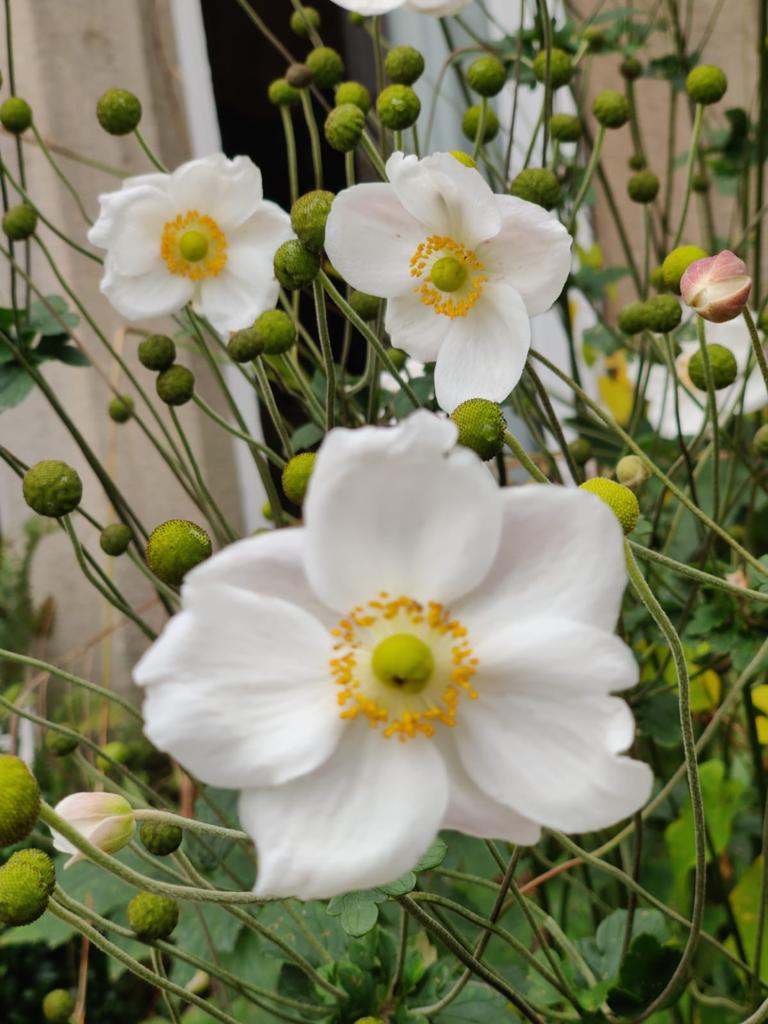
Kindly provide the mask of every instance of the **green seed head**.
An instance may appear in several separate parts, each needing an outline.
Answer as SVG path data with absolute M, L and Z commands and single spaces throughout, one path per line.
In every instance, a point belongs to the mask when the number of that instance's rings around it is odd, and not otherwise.
M 304 500 L 316 459 L 315 453 L 305 452 L 292 457 L 284 468 L 282 475 L 282 482 L 283 490 L 287 498 L 296 505 L 301 506 Z
M 643 156 L 638 153 L 633 153 L 628 160 L 628 165 L 631 170 L 636 171 L 646 170 L 646 162 Z
M 212 551 L 211 541 L 207 533 L 198 525 L 187 520 L 175 519 L 161 524 L 153 530 L 147 542 L 146 555 L 148 564 L 152 572 L 164 582 L 172 586 L 179 586 L 188 572 L 211 555 Z
M 466 110 L 462 119 L 462 132 L 470 142 L 475 142 L 480 126 L 482 114 L 481 106 L 471 106 Z M 499 120 L 495 111 L 489 106 L 486 110 L 485 130 L 481 142 L 491 142 L 497 135 L 500 128 Z
M 68 1024 L 76 1005 L 74 999 L 68 990 L 62 989 L 54 989 L 46 994 L 42 1002 L 43 1018 L 50 1024 Z
M 525 200 L 541 206 L 546 210 L 551 210 L 559 205 L 561 196 L 560 186 L 557 178 L 552 171 L 542 168 L 527 168 L 520 172 L 511 183 L 510 190 L 511 194 Z
M 128 421 L 132 416 L 134 409 L 134 401 L 130 396 L 125 395 L 121 396 L 116 396 L 111 399 L 108 406 L 108 415 L 114 422 L 122 424 Z
M 335 197 L 334 193 L 323 190 L 314 190 L 299 197 L 293 205 L 290 214 L 292 227 L 296 235 L 305 248 L 314 253 L 321 253 L 324 245 L 326 224 Z
M 302 90 L 309 87 L 313 81 L 313 74 L 309 67 L 305 64 L 299 63 L 293 63 L 287 69 L 285 75 L 285 79 L 289 86 L 296 90 Z
M 467 272 L 466 265 L 454 257 L 446 256 L 435 261 L 431 268 L 430 279 L 438 290 L 446 292 L 453 292 L 461 288 L 467 278 Z
M 179 406 L 185 404 L 193 397 L 195 381 L 194 375 L 189 369 L 179 364 L 173 364 L 167 369 L 159 373 L 156 379 L 156 391 L 158 396 L 166 405 Z
M 505 65 L 497 58 L 492 56 L 485 56 L 477 59 L 470 65 L 467 71 L 467 80 L 470 87 L 481 96 L 490 97 L 497 95 L 503 87 L 506 81 L 507 74 Z
M 658 177 L 652 172 L 648 170 L 641 170 L 630 177 L 627 187 L 629 197 L 635 202 L 641 204 L 647 204 L 653 201 L 656 197 L 658 193 L 660 185 Z
M 274 267 L 275 275 L 280 284 L 288 290 L 297 290 L 310 283 L 315 279 L 320 269 L 320 259 L 319 255 L 309 250 L 297 239 L 291 239 L 280 246 L 274 257 Z M 352 108 L 360 114 L 359 108 Z
M 10 97 L 0 107 L 0 123 L 5 129 L 13 134 L 21 134 L 29 128 L 32 122 L 32 110 L 29 104 L 23 99 L 19 97 Z
M 616 475 L 619 482 L 626 487 L 633 488 L 639 487 L 649 479 L 650 473 L 646 465 L 640 458 L 635 455 L 628 455 L 620 459 L 616 466 Z
M 258 357 L 263 351 L 262 339 L 253 326 L 236 331 L 232 334 L 227 344 L 228 353 L 235 363 L 247 363 Z
M 383 683 L 403 693 L 416 694 L 422 692 L 427 685 L 434 671 L 434 658 L 430 647 L 418 637 L 405 633 L 389 635 L 375 647 L 372 655 L 371 664 L 374 675 Z
M 169 938 L 178 923 L 179 909 L 175 901 L 168 897 L 148 892 L 140 892 L 128 903 L 127 912 L 129 926 L 140 939 L 150 942 Z
M 593 450 L 590 442 L 583 438 L 578 438 L 568 444 L 568 449 L 572 459 L 579 466 L 584 466 L 593 456 Z
M 383 125 L 392 130 L 403 130 L 414 125 L 418 119 L 421 109 L 421 103 L 416 93 L 410 86 L 402 84 L 394 84 L 387 87 L 379 94 L 376 104 L 377 113 Z
M 424 56 L 412 46 L 402 45 L 389 50 L 385 59 L 384 69 L 387 76 L 392 83 L 404 85 L 412 85 L 421 77 L 425 68 Z
M 354 81 L 341 82 L 336 88 L 334 95 L 334 99 L 336 106 L 347 104 L 351 104 L 358 107 L 365 114 L 369 113 L 372 104 L 370 92 L 366 86 L 359 82 Z
M 276 106 L 291 106 L 300 103 L 301 95 L 299 89 L 290 84 L 286 78 L 279 78 L 272 81 L 268 88 L 268 96 L 269 102 Z
M 714 389 L 720 390 L 730 386 L 736 379 L 738 372 L 737 360 L 731 350 L 719 344 L 707 344 L 706 349 L 708 354 Z M 688 364 L 688 374 L 692 383 L 699 390 L 706 391 L 707 387 L 704 361 L 701 351 L 697 350 L 692 356 Z
M 253 328 L 258 333 L 263 352 L 268 355 L 278 355 L 289 351 L 296 341 L 297 334 L 295 324 L 283 310 L 272 310 L 261 314 L 254 323 Z
M 606 42 L 605 32 L 594 26 L 588 26 L 581 34 L 582 38 L 587 44 L 589 51 L 593 53 L 602 52 Z
M 40 515 L 56 518 L 69 514 L 79 505 L 83 491 L 82 481 L 76 471 L 65 463 L 58 460 L 44 460 L 35 464 L 23 476 L 23 491 L 24 499 L 31 508 Z
M 405 367 L 408 357 L 406 352 L 399 348 L 391 347 L 388 352 L 391 362 L 397 370 L 401 370 Z
M 12 241 L 22 241 L 32 236 L 35 232 L 38 220 L 37 210 L 26 204 L 20 204 L 9 209 L 3 217 L 2 222 L 2 229 L 7 238 Z
M 186 261 L 193 262 L 198 262 L 204 259 L 208 253 L 209 245 L 208 237 L 203 233 L 195 229 L 191 229 L 184 232 L 179 240 L 179 250 L 181 255 Z
M 142 365 L 148 369 L 159 372 L 167 369 L 173 364 L 176 357 L 176 347 L 172 339 L 166 335 L 154 334 L 141 341 L 138 347 L 138 358 Z
M 679 302 L 675 296 L 667 294 L 662 294 L 651 298 L 645 303 L 648 322 L 648 328 L 656 333 L 668 333 L 674 330 L 680 323 L 682 319 L 682 309 Z
M 354 291 L 351 295 L 349 299 L 350 304 L 357 315 L 362 319 L 366 321 L 373 321 L 378 315 L 381 308 L 381 298 L 361 292 Z
M 46 733 L 45 740 L 45 748 L 53 757 L 64 757 L 74 752 L 79 746 L 78 738 L 50 730 Z
M 7 864 L 26 864 L 37 870 L 41 877 L 46 890 L 49 895 L 53 892 L 56 882 L 56 871 L 53 859 L 45 852 L 33 847 L 12 853 Z
M 181 844 L 183 837 L 183 830 L 178 826 L 162 822 L 145 821 L 141 823 L 139 835 L 142 843 L 147 851 L 156 856 L 168 856 L 177 850 Z
M 551 139 L 561 142 L 570 143 L 576 142 L 582 137 L 582 126 L 580 118 L 576 115 L 564 114 L 556 114 L 551 117 L 549 123 Z
M 49 890 L 48 883 L 41 872 L 33 864 L 22 861 L 12 863 L 10 859 L 6 864 L 0 867 L 0 923 L 10 926 L 23 926 L 31 923 L 41 916 L 46 910 L 49 898 Z
M 317 47 L 308 54 L 305 63 L 313 75 L 315 84 L 321 89 L 331 89 L 343 79 L 345 70 L 344 62 L 338 52 L 330 47 Z
M 324 133 L 327 143 L 335 150 L 339 152 L 351 152 L 358 145 L 365 127 L 365 114 L 358 105 L 347 102 L 333 108 L 329 113 L 324 124 Z
M 756 453 L 764 457 L 768 457 L 768 424 L 764 424 L 757 430 L 753 438 L 753 446 Z
M 142 108 L 139 99 L 131 92 L 120 89 L 113 89 L 104 93 L 98 100 L 96 111 L 98 120 L 102 128 L 111 135 L 121 136 L 133 132 L 139 125 L 142 114 Z
M 636 496 L 628 487 L 604 477 L 596 477 L 581 484 L 580 488 L 595 495 L 612 509 L 620 523 L 625 534 L 631 533 L 635 528 L 638 522 L 640 514 L 639 504 Z
M 635 335 L 650 327 L 648 304 L 643 302 L 634 302 L 622 309 L 618 316 L 618 325 L 620 330 L 627 335 Z
M 302 11 L 294 10 L 290 18 L 290 27 L 293 32 L 299 36 L 305 38 L 309 35 L 311 30 L 319 30 L 321 23 L 321 18 L 319 12 L 313 7 L 302 4 Z
M 690 264 L 709 255 L 697 245 L 685 245 L 675 248 L 665 258 L 662 265 L 662 274 L 665 287 L 678 294 L 680 293 L 680 279 Z
M 500 454 L 503 448 L 506 423 L 501 408 L 495 403 L 484 399 L 474 398 L 461 403 L 451 414 L 451 418 L 458 428 L 458 443 L 472 450 L 483 460 L 487 461 Z
M 592 109 L 594 116 L 600 124 L 609 129 L 619 129 L 629 120 L 630 112 L 629 103 L 625 95 L 615 90 L 605 90 L 598 95 L 593 102 Z
M 708 105 L 718 102 L 724 95 L 727 90 L 728 82 L 726 75 L 719 67 L 712 65 L 701 65 L 691 70 L 686 79 L 686 90 L 690 98 L 697 104 Z
M 643 71 L 643 65 L 636 57 L 626 57 L 620 65 L 620 72 L 626 81 L 634 81 L 642 75 Z
M 101 532 L 99 541 L 101 549 L 108 555 L 113 557 L 117 557 L 125 553 L 129 546 L 132 538 L 132 533 L 129 527 L 122 523 L 115 523 L 107 526 Z
M 552 48 L 550 52 L 550 81 L 553 89 L 558 89 L 569 84 L 574 74 L 575 70 L 572 59 L 568 53 L 558 48 Z M 545 82 L 547 75 L 547 50 L 541 50 L 534 59 L 532 67 L 534 75 L 539 82 Z

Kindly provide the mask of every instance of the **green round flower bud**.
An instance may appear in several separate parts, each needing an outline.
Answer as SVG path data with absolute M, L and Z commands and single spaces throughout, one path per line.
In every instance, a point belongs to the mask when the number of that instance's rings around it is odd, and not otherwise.
M 40 917 L 46 910 L 49 898 L 48 886 L 40 871 L 31 864 L 22 862 L 13 863 L 9 862 L 0 867 L 0 923 L 10 926 L 23 926 L 31 923 Z
M 408 357 L 406 352 L 401 349 L 392 346 L 388 351 L 391 362 L 398 371 L 403 369 L 407 362 Z
M 623 485 L 630 488 L 639 487 L 649 479 L 650 473 L 645 463 L 636 455 L 627 455 L 620 459 L 616 466 L 616 475 L 619 482 Z
M 159 398 L 167 405 L 178 406 L 185 404 L 193 397 L 195 381 L 194 374 L 187 368 L 179 364 L 173 364 L 167 369 L 159 373 L 156 379 L 156 392 Z
M 510 190 L 511 194 L 520 198 L 541 206 L 546 210 L 550 210 L 556 207 L 560 202 L 561 195 L 559 182 L 552 171 L 542 168 L 527 168 L 520 172 L 511 183 Z
M 679 302 L 675 296 L 667 294 L 662 294 L 653 297 L 646 302 L 647 327 L 656 333 L 668 333 L 674 330 L 680 323 L 682 319 L 682 309 Z
M 169 897 L 149 892 L 140 892 L 129 901 L 127 908 L 127 913 L 129 926 L 139 939 L 150 942 L 167 939 L 176 927 L 179 917 L 179 909 L 177 903 Z
M 290 213 L 292 229 L 301 243 L 310 251 L 316 253 L 321 253 L 324 245 L 326 224 L 335 196 L 333 192 L 322 190 L 314 190 L 299 197 L 292 206 Z
M 706 251 L 695 245 L 686 245 L 675 248 L 665 258 L 662 265 L 662 273 L 665 286 L 678 294 L 680 293 L 680 281 L 686 269 L 692 263 L 707 256 Z
M 310 283 L 314 280 L 319 272 L 321 263 L 319 255 L 309 250 L 296 239 L 291 239 L 280 246 L 274 257 L 274 272 L 280 284 L 288 290 L 297 290 Z
M 764 457 L 768 456 L 768 424 L 764 424 L 757 430 L 753 438 L 753 447 L 756 453 Z
M 738 368 L 736 359 L 732 351 L 726 347 L 718 344 L 707 344 L 706 349 L 708 354 L 714 390 L 721 390 L 732 385 L 738 375 Z M 701 350 L 697 350 L 690 359 L 688 365 L 688 375 L 696 388 L 703 391 L 707 391 L 707 385 L 704 361 Z
M 464 401 L 452 412 L 450 418 L 458 428 L 458 443 L 474 451 L 482 460 L 487 461 L 501 453 L 504 443 L 504 435 L 507 428 L 504 416 L 498 404 L 484 399 L 476 398 Z
M 316 453 L 304 452 L 292 457 L 288 462 L 282 473 L 282 487 L 287 498 L 296 505 L 300 506 L 303 502 L 314 466 Z
M 83 491 L 82 481 L 76 471 L 65 463 L 58 460 L 44 460 L 35 464 L 24 474 L 22 488 L 25 501 L 39 515 L 56 518 L 69 514 L 79 505 Z
M 462 131 L 466 138 L 472 142 L 476 140 L 481 121 L 482 111 L 480 106 L 471 106 L 465 111 L 462 121 Z M 498 135 L 500 125 L 497 113 L 490 107 L 486 107 L 485 130 L 481 142 L 490 142 Z
M 339 53 L 330 47 L 322 46 L 314 49 L 308 54 L 305 63 L 311 72 L 315 83 L 320 89 L 330 89 L 343 79 L 345 70 L 344 63 Z
M 174 363 L 176 356 L 176 346 L 169 336 L 158 334 L 153 334 L 141 341 L 138 347 L 138 359 L 144 367 L 153 371 L 162 371 L 167 369 Z
M 268 96 L 269 102 L 276 106 L 291 106 L 299 103 L 301 96 L 299 89 L 290 84 L 285 77 L 273 80 L 268 87 Z
M 587 440 L 583 438 L 578 438 L 568 444 L 568 449 L 572 459 L 578 466 L 584 466 L 593 456 L 593 451 L 591 443 Z
M 634 81 L 642 75 L 643 71 L 643 64 L 636 58 L 631 56 L 625 58 L 620 65 L 620 72 L 623 78 L 628 81 Z
M 492 56 L 483 56 L 475 60 L 468 68 L 466 75 L 469 86 L 481 96 L 492 97 L 498 94 L 505 84 L 507 76 L 506 66 L 497 58 Z
M 635 302 L 623 308 L 619 313 L 618 318 L 618 323 L 619 329 L 625 334 L 630 335 L 635 335 L 648 328 L 650 324 L 648 306 L 648 304 L 643 302 Z
M 50 1024 L 68 1024 L 75 1008 L 75 1001 L 69 991 L 64 989 L 54 989 L 46 994 L 42 1002 L 43 1018 Z
M 290 21 L 290 27 L 293 32 L 298 35 L 305 38 L 309 36 L 311 30 L 319 30 L 321 23 L 321 18 L 319 13 L 316 8 L 302 4 L 302 11 L 296 10 L 291 14 Z
M 761 331 L 768 332 L 768 308 L 764 308 L 760 313 L 757 318 L 757 325 Z
M 630 199 L 635 202 L 641 204 L 647 204 L 653 201 L 656 197 L 658 193 L 660 185 L 658 177 L 652 172 L 648 170 L 641 170 L 631 176 L 628 182 L 627 188 Z
M 402 130 L 413 126 L 418 119 L 421 109 L 421 103 L 415 91 L 409 86 L 401 84 L 394 84 L 387 87 L 379 94 L 376 104 L 377 113 L 383 125 L 392 130 Z
M 604 90 L 595 99 L 592 105 L 592 112 L 599 123 L 609 129 L 619 129 L 629 120 L 630 110 L 628 99 L 624 94 L 614 90 Z
M 359 142 L 365 127 L 365 115 L 358 105 L 350 103 L 344 103 L 332 109 L 329 113 L 324 124 L 324 135 L 329 145 L 338 152 L 350 152 L 355 149 Z
M 103 744 L 101 754 L 97 755 L 96 760 L 96 767 L 105 774 L 111 771 L 120 771 L 116 767 L 115 763 L 122 764 L 126 762 L 130 753 L 128 745 L 124 742 L 119 740 L 113 740 Z
M 727 90 L 728 82 L 726 75 L 719 67 L 712 65 L 700 65 L 692 70 L 687 76 L 685 86 L 689 96 L 696 104 L 708 105 L 718 102 L 724 95 Z
M 23 99 L 19 97 L 9 97 L 0 107 L 0 123 L 5 129 L 13 134 L 21 134 L 29 128 L 32 122 L 32 110 L 29 104 Z
M 293 88 L 297 90 L 301 90 L 309 87 L 313 81 L 313 73 L 307 65 L 297 62 L 288 67 L 285 74 L 285 81 Z
M 96 110 L 98 120 L 102 128 L 111 135 L 120 136 L 129 134 L 137 128 L 140 122 L 142 114 L 142 107 L 138 98 L 131 92 L 121 89 L 112 89 L 104 93 L 98 100 Z
M 160 524 L 151 533 L 146 545 L 146 558 L 150 569 L 160 580 L 172 586 L 179 586 L 188 572 L 209 557 L 212 552 L 211 540 L 205 530 L 189 520 L 173 519 Z
M 99 541 L 101 549 L 108 555 L 112 557 L 118 557 L 126 552 L 130 544 L 132 537 L 132 531 L 128 526 L 122 523 L 115 523 L 109 525 L 102 530 L 100 536 Z
M 35 232 L 38 220 L 37 211 L 31 206 L 24 204 L 20 204 L 9 209 L 3 217 L 2 222 L 2 229 L 7 238 L 12 241 L 22 241 L 32 236 Z
M 553 89 L 558 89 L 568 84 L 571 80 L 575 71 L 571 56 L 560 48 L 551 48 L 549 62 L 550 82 Z M 532 67 L 534 75 L 539 82 L 545 82 L 547 74 L 547 50 L 541 50 L 534 59 Z
M 375 320 L 381 309 L 382 300 L 378 297 L 361 292 L 353 291 L 349 299 L 349 302 L 355 312 L 362 320 L 369 321 Z
M 587 44 L 589 51 L 593 53 L 602 52 L 606 42 L 605 32 L 594 26 L 589 26 L 583 30 L 581 34 L 582 38 Z
M 228 353 L 235 363 L 246 363 L 252 361 L 262 353 L 263 347 L 261 338 L 256 330 L 252 326 L 237 331 L 232 334 L 227 344 Z
M 358 107 L 365 115 L 370 111 L 372 102 L 370 92 L 366 86 L 359 82 L 355 81 L 347 81 L 339 84 L 336 88 L 334 95 L 334 99 L 336 106 L 347 104 L 351 104 Z
M 704 193 L 708 191 L 710 187 L 710 180 L 708 174 L 702 170 L 701 172 L 697 172 L 692 176 L 691 185 L 692 190 L 697 193 Z
M 575 115 L 565 114 L 556 114 L 551 117 L 549 124 L 550 134 L 553 140 L 568 143 L 573 143 L 578 141 L 582 135 L 582 125 L 579 117 Z
M 354 1024 L 384 1024 L 383 1020 L 378 1017 L 366 1016 L 368 1017 L 360 1018 Z
M 6 863 L 11 864 L 26 864 L 35 869 L 40 875 L 46 891 L 49 895 L 53 892 L 56 882 L 56 868 L 53 860 L 46 852 L 33 847 L 14 852 Z
M 625 534 L 630 534 L 635 528 L 638 522 L 640 514 L 639 504 L 636 496 L 628 487 L 604 477 L 597 477 L 580 484 L 580 489 L 588 491 L 596 496 L 611 508 L 619 521 Z
M 666 291 L 666 287 L 664 283 L 663 273 L 663 269 L 661 265 L 658 265 L 651 270 L 650 277 L 650 283 L 653 288 L 660 292 Z
M 467 153 L 461 150 L 451 150 L 450 153 L 457 161 L 463 165 L 471 168 L 477 170 L 478 168 L 477 162 Z
M 423 74 L 425 67 L 425 61 L 423 55 L 414 47 L 407 45 L 393 47 L 386 55 L 384 66 L 385 73 L 392 83 L 412 86 Z
M 287 313 L 281 310 L 270 310 L 260 315 L 254 323 L 253 328 L 258 334 L 261 342 L 263 352 L 268 355 L 277 355 L 287 352 L 294 345 L 297 335 L 296 326 Z
M 156 856 L 168 856 L 177 850 L 183 841 L 183 830 L 178 826 L 164 822 L 150 821 L 145 821 L 141 823 L 139 834 L 141 841 L 147 851 Z
M 364 26 L 366 19 L 365 15 L 358 12 L 349 12 L 347 17 L 350 24 L 357 27 Z
M 66 757 L 78 748 L 79 744 L 78 738 L 50 730 L 46 733 L 45 740 L 45 748 L 53 757 Z
M 628 160 L 628 165 L 631 170 L 636 171 L 646 170 L 646 162 L 644 157 L 638 153 L 634 153 Z
M 129 395 L 114 396 L 110 401 L 108 407 L 108 415 L 114 422 L 122 424 L 128 421 L 132 416 L 134 409 L 134 401 Z

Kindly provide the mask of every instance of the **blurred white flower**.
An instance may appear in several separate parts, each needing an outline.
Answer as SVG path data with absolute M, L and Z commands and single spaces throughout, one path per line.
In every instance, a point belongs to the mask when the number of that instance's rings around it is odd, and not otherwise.
M 388 882 L 413 866 L 442 827 L 527 844 L 537 842 L 541 825 L 576 832 L 601 829 L 635 812 L 648 798 L 653 777 L 645 764 L 619 755 L 632 743 L 634 724 L 628 705 L 610 694 L 634 685 L 639 671 L 630 650 L 613 632 L 626 580 L 621 530 L 613 511 L 590 493 L 550 485 L 500 489 L 474 453 L 455 445 L 457 430 L 451 422 L 420 411 L 394 428 L 334 429 L 320 448 L 305 504 L 305 528 L 282 529 L 234 544 L 188 574 L 182 592 L 183 608 L 136 667 L 135 680 L 145 688 L 146 735 L 206 783 L 241 790 L 240 819 L 257 846 L 259 868 L 255 891 L 262 896 L 324 897 Z
M 115 853 L 129 843 L 135 831 L 135 819 L 133 809 L 122 796 L 104 792 L 83 792 L 70 795 L 59 802 L 54 809 L 56 814 L 83 835 L 91 844 L 106 853 Z M 73 855 L 65 867 L 87 858 L 72 843 L 59 833 L 52 829 L 54 849 Z
M 472 0 L 333 0 L 337 5 L 354 12 L 367 16 L 386 14 L 399 8 L 437 16 L 446 16 L 456 14 L 468 5 Z
M 421 159 L 395 152 L 386 165 L 390 183 L 361 184 L 342 191 L 335 200 L 326 227 L 326 251 L 335 268 L 355 288 L 387 299 L 386 326 L 393 344 L 421 362 L 435 362 L 436 401 L 448 412 L 470 397 L 503 401 L 521 378 L 530 345 L 530 317 L 547 310 L 560 295 L 570 268 L 571 237 L 557 219 L 536 205 L 508 195 L 495 195 L 478 172 L 445 153 Z
M 116 310 L 130 320 L 141 320 L 174 313 L 188 302 L 221 333 L 244 328 L 263 312 L 274 307 L 280 290 L 273 271 L 273 256 L 279 246 L 293 235 L 288 214 L 275 204 L 263 199 L 261 171 L 248 157 L 239 156 L 230 161 L 221 153 L 185 163 L 170 174 L 154 173 L 126 179 L 119 191 L 100 195 L 100 215 L 87 235 L 92 244 L 107 250 L 101 288 Z

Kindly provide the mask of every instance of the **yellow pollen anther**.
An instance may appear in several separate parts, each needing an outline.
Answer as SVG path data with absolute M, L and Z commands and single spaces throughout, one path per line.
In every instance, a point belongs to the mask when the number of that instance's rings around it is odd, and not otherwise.
M 170 272 L 197 281 L 218 275 L 227 262 L 227 242 L 223 231 L 211 217 L 201 214 L 195 209 L 178 216 L 164 225 L 161 241 L 161 254 Z
M 481 274 L 485 266 L 478 260 L 473 251 L 447 236 L 432 235 L 419 245 L 410 262 L 410 275 L 420 281 L 415 290 L 419 293 L 424 304 L 431 307 L 436 314 L 453 318 L 467 316 L 482 294 L 484 285 L 489 279 Z

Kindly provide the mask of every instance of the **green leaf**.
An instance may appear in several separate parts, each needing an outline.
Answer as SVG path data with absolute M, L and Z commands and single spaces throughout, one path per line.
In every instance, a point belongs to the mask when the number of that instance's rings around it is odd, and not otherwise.
M 498 1024 L 502 1021 L 513 1021 L 517 1016 L 510 1011 L 508 1002 L 500 994 L 478 983 L 470 982 L 459 996 L 443 1010 L 432 1018 L 435 1024 Z
M 0 364 L 0 409 L 15 407 L 23 401 L 34 387 L 34 382 L 32 378 L 23 367 L 15 363 Z
M 339 916 L 342 929 L 349 935 L 359 937 L 368 933 L 377 924 L 379 913 L 378 905 L 386 900 L 387 895 L 377 890 L 366 890 L 356 891 L 332 898 L 327 907 L 327 913 L 333 916 Z
M 45 296 L 45 301 L 36 301 L 32 303 L 30 308 L 29 325 L 36 332 L 44 336 L 53 335 L 61 335 L 64 327 L 76 327 L 80 320 L 80 316 L 70 310 L 65 299 L 61 296 L 55 295 Z
M 626 926 L 627 910 L 619 909 L 607 916 L 600 924 L 594 938 L 579 940 L 578 945 L 589 965 L 600 980 L 616 978 L 619 968 L 619 964 Z M 634 916 L 632 933 L 633 941 L 640 935 L 653 935 L 660 941 L 666 940 L 668 936 L 667 926 L 663 916 L 658 910 L 638 910 Z
M 413 869 L 416 873 L 429 870 L 440 865 L 444 860 L 448 850 L 448 846 L 444 840 L 438 837 L 433 842 L 429 848 L 422 856 Z
M 298 451 L 310 449 L 321 441 L 323 437 L 323 431 L 317 424 L 309 422 L 303 425 L 293 432 L 291 436 L 291 443 L 293 448 Z
M 679 746 L 681 741 L 678 706 L 677 698 L 675 693 L 669 691 L 657 694 L 653 697 L 641 699 L 634 707 L 636 721 L 640 733 L 651 738 L 662 747 L 673 748 Z
M 391 897 L 398 897 L 410 892 L 415 888 L 417 880 L 415 875 L 411 870 L 399 878 L 390 883 L 378 887 L 379 891 Z
M 662 992 L 671 978 L 680 960 L 680 949 L 670 944 L 662 944 L 655 935 L 643 934 L 633 940 L 621 965 L 618 984 L 611 989 L 608 995 L 608 1003 L 615 1012 L 628 1015 L 635 1009 L 648 1005 Z M 675 1001 L 682 996 L 682 986 L 667 1004 Z

